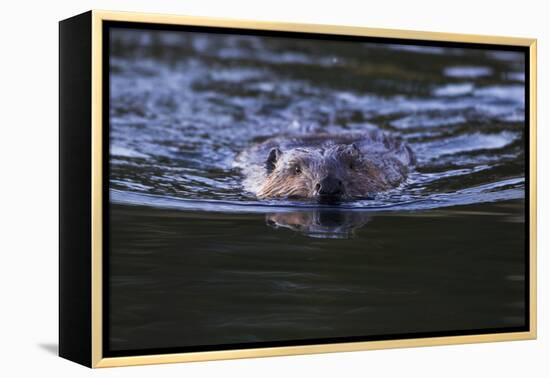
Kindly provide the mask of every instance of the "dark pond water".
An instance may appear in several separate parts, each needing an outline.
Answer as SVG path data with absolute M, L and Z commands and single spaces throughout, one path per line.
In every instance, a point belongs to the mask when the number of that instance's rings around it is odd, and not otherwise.
M 110 337 L 111 347 L 116 350 L 326 338 L 353 336 L 371 336 L 516 327 L 525 325 L 525 288 L 523 203 L 515 201 L 488 204 L 482 208 L 473 206 L 417 213 L 405 212 L 371 213 L 352 239 L 312 238 L 288 229 L 275 230 L 267 226 L 263 215 L 151 209 L 147 207 L 113 205 L 110 263 Z
M 113 29 L 111 33 L 110 86 L 110 291 L 109 344 L 112 351 L 272 341 L 519 327 L 525 326 L 524 201 L 525 182 L 524 55 L 513 52 L 245 36 Z M 273 135 L 355 131 L 380 129 L 405 139 L 417 154 L 418 165 L 405 184 L 368 200 L 349 202 L 330 207 L 283 200 L 258 200 L 243 188 L 241 172 L 234 165 L 234 155 L 250 145 Z

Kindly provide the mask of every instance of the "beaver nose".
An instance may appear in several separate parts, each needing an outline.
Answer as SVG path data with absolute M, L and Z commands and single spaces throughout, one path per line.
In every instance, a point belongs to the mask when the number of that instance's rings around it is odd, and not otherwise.
M 320 181 L 316 186 L 317 193 L 321 196 L 339 196 L 342 192 L 342 182 L 336 178 L 331 176 L 327 176 Z

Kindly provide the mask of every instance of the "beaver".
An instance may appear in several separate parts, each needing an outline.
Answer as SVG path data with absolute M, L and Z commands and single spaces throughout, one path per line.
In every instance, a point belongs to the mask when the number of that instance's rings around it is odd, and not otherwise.
M 415 155 L 411 148 L 400 139 L 378 131 L 370 131 L 359 133 L 344 133 L 336 134 L 324 133 L 294 136 L 290 135 L 270 138 L 261 143 L 255 144 L 236 156 L 236 166 L 242 170 L 245 176 L 243 183 L 245 189 L 256 194 L 259 199 L 285 198 L 290 199 L 313 200 L 320 202 L 335 202 L 372 197 L 376 193 L 388 190 L 397 186 L 404 181 L 415 164 Z

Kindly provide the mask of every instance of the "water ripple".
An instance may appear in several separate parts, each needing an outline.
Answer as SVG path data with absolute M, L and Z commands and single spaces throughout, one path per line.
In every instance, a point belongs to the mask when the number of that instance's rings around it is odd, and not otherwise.
M 334 133 L 378 129 L 405 138 L 417 155 L 418 165 L 404 185 L 372 199 L 341 204 L 340 208 L 368 211 L 425 209 L 524 197 L 525 71 L 523 54 L 469 49 L 366 43 L 345 43 L 193 33 L 113 30 L 110 73 L 111 200 L 116 203 L 212 211 L 259 212 L 318 207 L 314 204 L 285 201 L 260 201 L 243 189 L 241 172 L 233 167 L 233 159 L 241 150 L 261 139 L 280 134 Z

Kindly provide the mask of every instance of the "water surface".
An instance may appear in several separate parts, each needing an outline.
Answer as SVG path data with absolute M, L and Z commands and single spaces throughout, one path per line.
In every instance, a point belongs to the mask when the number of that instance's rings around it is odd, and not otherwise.
M 511 329 L 525 326 L 525 62 L 523 53 L 472 49 L 196 33 L 112 29 L 110 43 L 110 151 L 109 348 L 113 351 L 363 336 L 376 338 L 415 333 Z M 404 185 L 373 198 L 329 206 L 286 200 L 259 200 L 242 188 L 242 174 L 233 164 L 235 155 L 252 144 L 274 135 L 356 131 L 378 129 L 405 139 L 416 153 L 418 164 Z
M 240 171 L 232 166 L 235 155 L 254 142 L 274 135 L 356 131 L 379 129 L 405 139 L 417 154 L 419 165 L 407 184 L 393 192 L 381 194 L 375 201 L 357 201 L 347 206 L 362 208 L 398 206 L 416 201 L 420 208 L 522 198 L 524 184 L 525 64 L 523 54 L 467 49 L 357 43 L 175 32 L 114 31 L 112 36 L 111 81 L 111 185 L 113 202 L 122 203 L 140 201 L 154 206 L 164 204 L 167 198 L 174 199 L 172 206 L 187 208 L 190 202 L 220 201 L 233 204 L 232 211 L 249 211 L 243 205 L 298 206 L 302 204 L 282 201 L 257 201 L 253 194 L 242 191 Z M 479 199 L 464 198 L 473 195 Z

